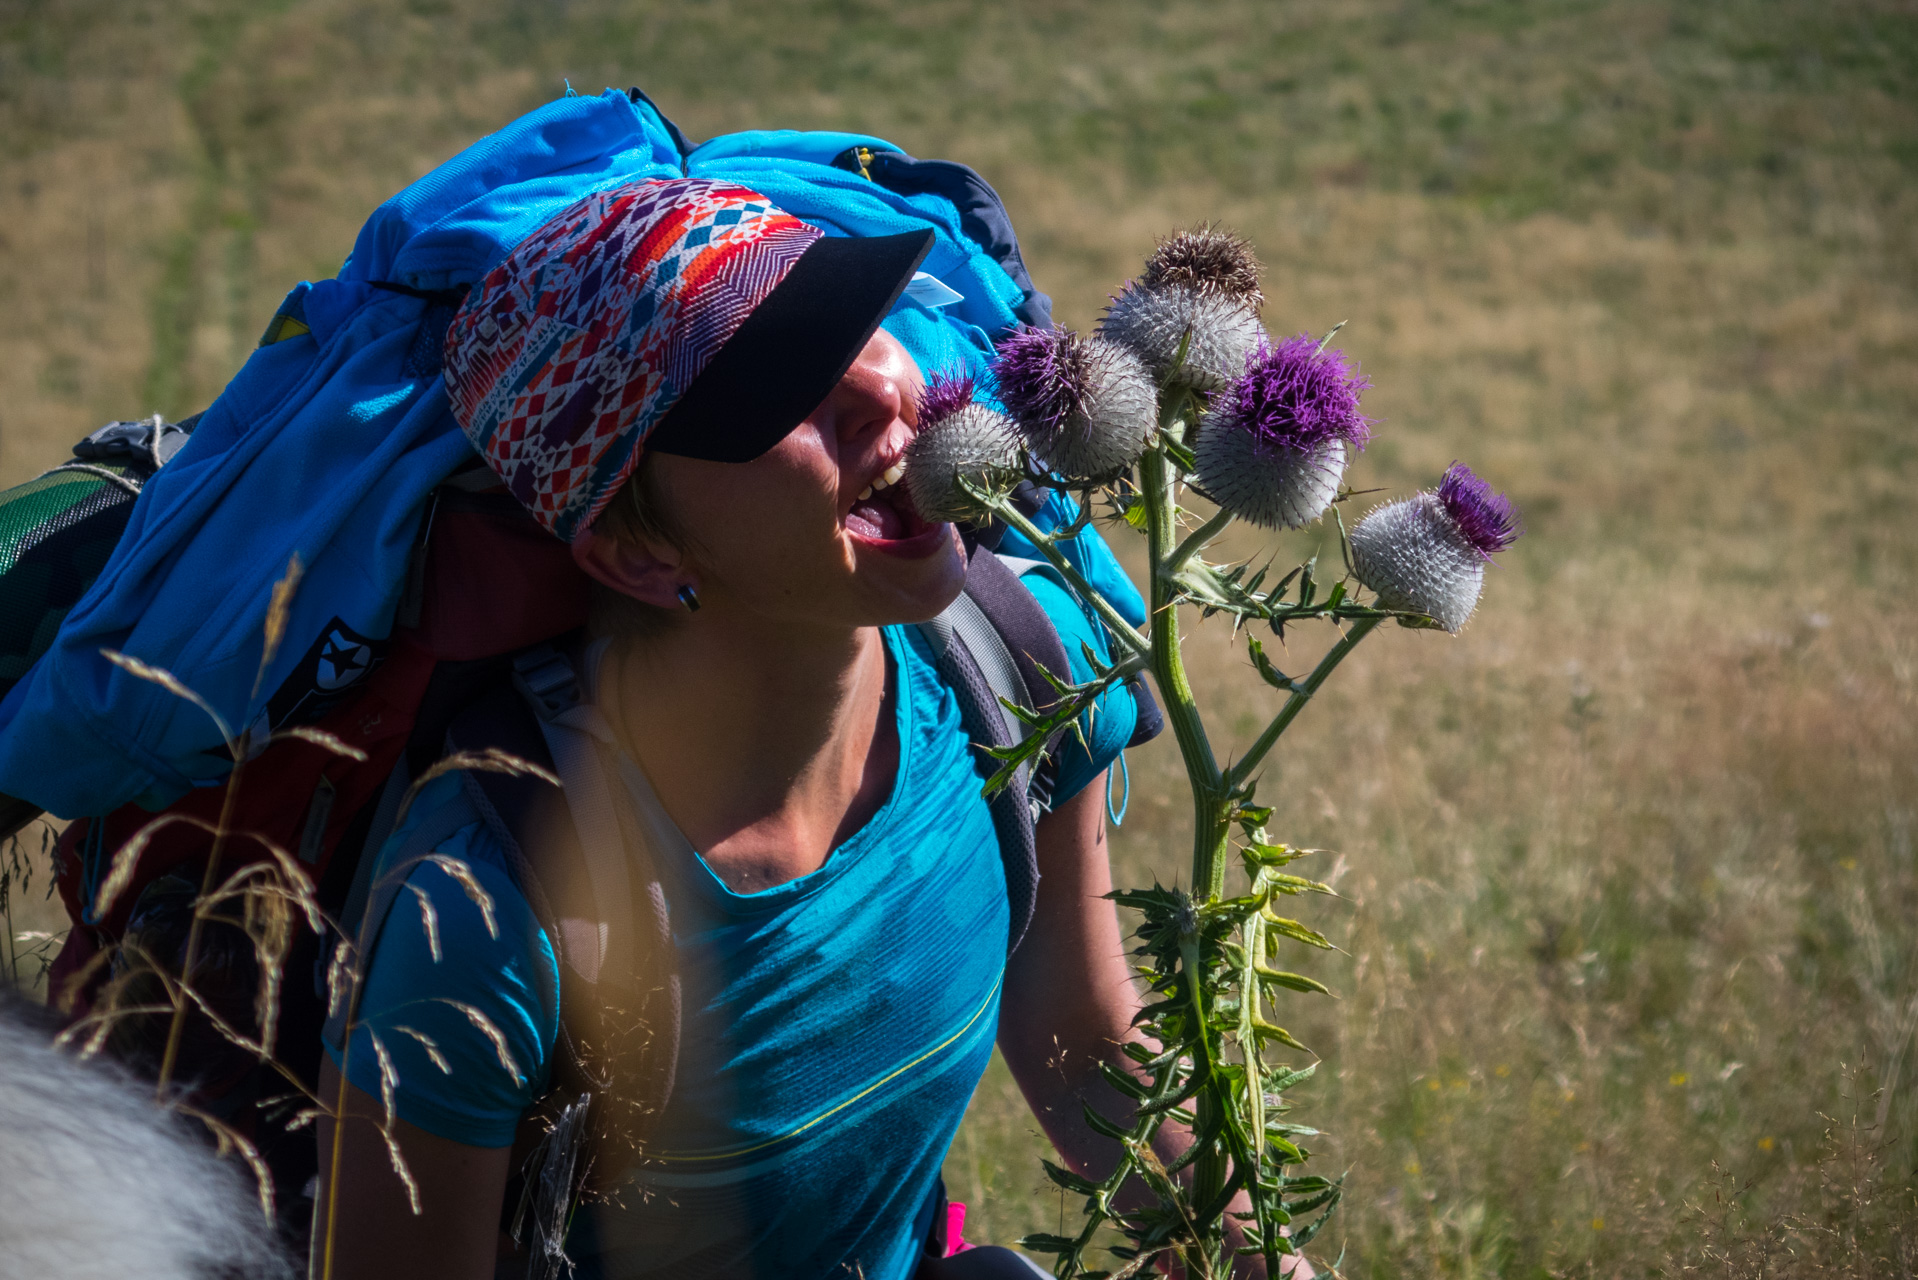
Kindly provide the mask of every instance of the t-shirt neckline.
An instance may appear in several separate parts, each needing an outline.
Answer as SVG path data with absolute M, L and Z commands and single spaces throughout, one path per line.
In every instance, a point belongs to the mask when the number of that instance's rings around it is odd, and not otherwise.
M 655 852 L 667 864 L 660 869 L 729 915 L 751 915 L 786 907 L 823 889 L 880 842 L 894 822 L 914 760 L 914 711 L 904 670 L 906 646 L 895 627 L 881 627 L 885 647 L 887 691 L 892 700 L 900 753 L 891 784 L 883 803 L 859 829 L 831 850 L 820 868 L 762 890 L 742 894 L 729 887 L 680 829 L 663 806 L 642 765 L 617 745 L 607 746 L 615 776 L 620 779 L 633 813 L 654 843 Z M 600 664 L 606 655 L 608 640 L 597 640 L 586 650 L 584 665 L 589 673 L 586 696 L 596 699 Z

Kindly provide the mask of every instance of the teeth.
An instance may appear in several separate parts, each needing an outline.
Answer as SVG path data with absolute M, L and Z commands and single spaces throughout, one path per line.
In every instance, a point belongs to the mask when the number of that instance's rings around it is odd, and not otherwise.
M 888 488 L 898 483 L 904 474 L 905 468 L 903 461 L 892 465 L 878 478 L 873 481 L 859 496 L 859 500 L 866 500 L 874 493 Z

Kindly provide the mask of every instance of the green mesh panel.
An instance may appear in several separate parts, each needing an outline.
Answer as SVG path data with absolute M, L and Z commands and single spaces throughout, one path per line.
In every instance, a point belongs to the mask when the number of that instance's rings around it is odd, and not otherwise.
M 134 494 L 96 473 L 77 470 L 57 470 L 0 494 L 0 698 L 5 695 L 49 646 L 62 620 L 98 575 L 120 539 L 132 509 Z M 93 466 L 138 482 L 146 469 L 109 461 Z

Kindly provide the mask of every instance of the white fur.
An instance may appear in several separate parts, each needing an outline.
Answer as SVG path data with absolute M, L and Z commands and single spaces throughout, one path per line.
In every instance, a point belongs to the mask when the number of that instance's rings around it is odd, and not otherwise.
M 181 1120 L 153 1106 L 149 1089 L 103 1065 L 76 1062 L 0 1002 L 0 1280 L 277 1280 L 294 1275 L 242 1167 L 217 1159 Z

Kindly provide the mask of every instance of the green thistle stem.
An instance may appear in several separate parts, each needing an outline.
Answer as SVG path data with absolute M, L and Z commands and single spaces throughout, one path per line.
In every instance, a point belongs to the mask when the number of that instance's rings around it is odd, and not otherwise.
M 1141 459 L 1140 472 L 1150 563 L 1150 633 L 1153 669 L 1168 721 L 1182 754 L 1192 790 L 1194 826 L 1191 881 L 1193 894 L 1201 903 L 1216 901 L 1222 893 L 1230 830 L 1231 792 L 1214 756 L 1182 659 L 1173 573 L 1179 555 L 1172 472 L 1163 445 L 1156 445 Z M 1228 1175 L 1226 1154 L 1215 1146 L 1194 1161 L 1190 1197 L 1195 1206 L 1210 1203 L 1224 1186 Z M 1224 1102 L 1214 1087 L 1208 1086 L 1196 1098 L 1197 1133 L 1216 1131 Z M 1210 1274 L 1216 1239 L 1206 1224 L 1199 1224 L 1205 1233 L 1197 1247 L 1198 1256 L 1187 1259 L 1190 1272 Z M 1211 1071 L 1212 1065 L 1203 1052 L 1193 1069 Z M 1175 424 L 1182 404 L 1169 405 L 1166 417 Z
M 1227 785 L 1234 791 L 1242 786 L 1309 700 L 1346 656 L 1389 615 L 1361 617 L 1324 656 L 1308 677 L 1303 681 L 1248 751 L 1226 774 Z
M 1110 631 L 1134 654 L 1145 656 L 1149 651 L 1148 641 L 1093 588 L 1055 545 L 1057 539 L 1040 530 L 1008 501 L 985 492 L 962 479 L 959 483 L 965 491 L 996 517 L 1030 541 L 1086 602 L 1090 604 Z
M 1235 518 L 1231 512 L 1222 508 L 1190 534 L 1176 549 L 1169 558 L 1164 571 L 1168 577 L 1176 576 L 1190 558 L 1221 533 Z
M 1150 562 L 1150 633 L 1152 670 L 1162 696 L 1166 718 L 1172 728 L 1186 766 L 1193 794 L 1195 822 L 1191 890 L 1202 901 L 1214 899 L 1222 892 L 1230 808 L 1229 788 L 1215 758 L 1183 663 L 1178 625 L 1176 588 L 1166 567 L 1175 553 L 1176 519 L 1171 490 L 1172 477 L 1163 448 L 1154 447 L 1140 460 L 1141 485 L 1147 516 L 1147 534 Z

